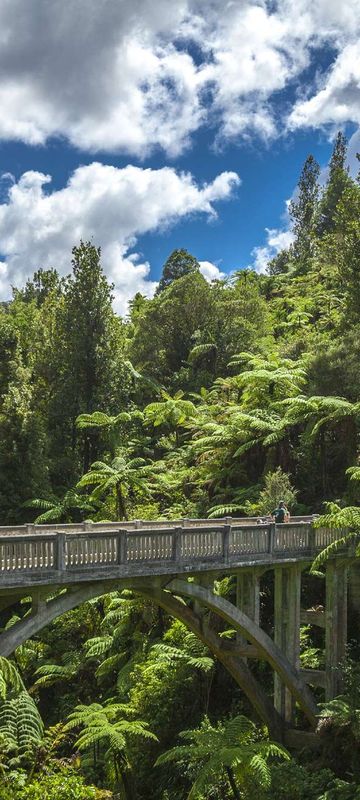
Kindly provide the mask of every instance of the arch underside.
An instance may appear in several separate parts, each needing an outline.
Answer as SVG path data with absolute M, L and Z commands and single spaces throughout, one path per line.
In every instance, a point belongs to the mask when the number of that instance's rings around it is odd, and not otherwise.
M 254 676 L 243 657 L 238 654 L 236 645 L 222 638 L 209 626 L 209 616 L 204 611 L 210 611 L 225 621 L 256 648 L 257 657 L 267 661 L 280 678 L 302 710 L 313 728 L 317 723 L 317 708 L 311 693 L 298 672 L 269 636 L 254 622 L 226 599 L 214 594 L 211 589 L 183 579 L 172 579 L 165 584 L 157 579 L 146 578 L 141 580 L 109 581 L 83 584 L 79 587 L 70 587 L 57 596 L 47 599 L 44 595 L 33 596 L 33 608 L 27 615 L 0 635 L 0 655 L 8 656 L 18 647 L 64 613 L 91 599 L 122 588 L 130 588 L 163 608 L 167 613 L 180 620 L 201 639 L 232 676 L 244 693 L 260 718 L 268 727 L 272 737 L 281 741 L 284 735 L 284 721 L 274 707 L 273 703 Z M 185 598 L 192 601 L 192 608 L 185 602 Z

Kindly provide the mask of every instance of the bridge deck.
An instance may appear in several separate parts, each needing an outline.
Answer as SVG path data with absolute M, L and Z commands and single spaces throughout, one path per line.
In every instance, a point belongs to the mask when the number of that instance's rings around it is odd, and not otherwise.
M 309 561 L 318 552 L 339 536 L 334 530 L 313 527 L 311 518 L 293 519 L 290 523 L 279 525 L 267 522 L 260 524 L 249 518 L 227 518 L 220 520 L 191 520 L 148 522 L 85 523 L 78 525 L 34 525 L 0 528 L 0 595 L 4 590 L 43 585 L 67 585 L 85 581 L 106 580 L 146 576 L 191 574 L 203 571 L 228 571 L 257 564 L 269 565 L 291 561 Z

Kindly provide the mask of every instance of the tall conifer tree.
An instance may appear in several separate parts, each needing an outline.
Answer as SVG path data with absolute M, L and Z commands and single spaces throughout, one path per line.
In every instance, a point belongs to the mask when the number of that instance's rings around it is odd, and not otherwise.
M 329 166 L 329 176 L 320 204 L 318 231 L 320 235 L 332 232 L 335 226 L 335 216 L 338 204 L 345 191 L 349 186 L 351 182 L 346 165 L 347 147 L 347 141 L 342 132 L 339 132 L 336 138 Z
M 297 272 L 302 273 L 308 271 L 313 250 L 314 232 L 316 216 L 318 209 L 319 187 L 318 181 L 320 170 L 319 165 L 313 156 L 309 155 L 306 160 L 301 173 L 298 185 L 298 194 L 297 199 L 291 202 L 289 210 L 292 221 L 292 228 L 295 237 L 293 247 L 293 252 L 297 268 Z

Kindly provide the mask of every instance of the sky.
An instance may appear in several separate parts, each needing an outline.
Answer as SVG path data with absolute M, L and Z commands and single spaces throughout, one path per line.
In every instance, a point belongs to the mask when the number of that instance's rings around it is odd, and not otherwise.
M 360 0 L 127 0 L 21 0 L 0 0 L 0 301 L 10 298 L 12 285 L 20 287 L 39 267 L 56 267 L 63 276 L 70 271 L 72 247 L 82 239 L 101 246 L 103 268 L 115 287 L 115 310 L 125 314 L 128 300 L 138 291 L 152 297 L 165 260 L 174 248 L 186 248 L 197 258 L 208 281 L 246 267 L 264 272 L 268 260 L 291 241 L 286 203 L 293 195 L 303 162 L 310 151 L 319 161 L 324 179 L 335 133 L 341 128 L 349 138 L 349 167 L 355 175 L 355 155 L 360 146 Z

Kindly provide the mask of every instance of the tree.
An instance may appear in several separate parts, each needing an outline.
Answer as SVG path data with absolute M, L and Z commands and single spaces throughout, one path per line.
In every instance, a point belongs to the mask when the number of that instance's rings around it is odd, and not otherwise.
M 173 396 L 163 391 L 161 394 L 162 400 L 149 404 L 144 410 L 144 417 L 151 422 L 153 426 L 165 426 L 171 429 L 175 429 L 177 445 L 180 443 L 178 432 L 179 427 L 183 426 L 187 421 L 196 416 L 196 408 L 192 402 L 184 399 L 184 393 L 180 390 Z
M 309 270 L 310 266 L 310 260 L 313 253 L 313 247 L 315 228 L 315 223 L 318 207 L 319 188 L 318 181 L 320 171 L 320 167 L 312 155 L 309 155 L 306 160 L 299 179 L 297 199 L 291 201 L 289 209 L 290 217 L 292 221 L 292 228 L 294 235 L 293 252 L 298 273 L 303 273 Z
M 69 523 L 75 521 L 73 516 L 79 516 L 79 513 L 88 515 L 95 512 L 95 507 L 86 496 L 78 494 L 75 490 L 68 490 L 61 500 L 57 499 L 49 500 L 38 498 L 28 501 L 23 505 L 29 508 L 40 509 L 44 512 L 37 516 L 35 520 L 35 524 L 45 524 L 51 522 L 60 522 Z
M 34 304 L 26 304 L 17 297 L 13 302 L 11 315 L 0 313 L 0 346 L 1 350 L 0 367 L 0 506 L 1 524 L 18 523 L 24 521 L 23 503 L 29 498 L 50 490 L 47 457 L 46 424 L 37 401 L 37 388 L 34 380 L 32 359 L 27 352 L 32 346 L 32 353 L 36 353 L 36 329 L 40 322 Z M 33 331 L 33 342 L 29 344 L 27 339 Z
M 105 706 L 98 703 L 93 703 L 88 706 L 80 705 L 70 714 L 65 729 L 69 730 L 79 727 L 83 729 L 78 737 L 76 745 L 81 752 L 85 751 L 96 752 L 97 747 L 105 748 L 105 761 L 113 771 L 115 788 L 123 788 L 126 800 L 133 800 L 134 796 L 131 777 L 132 768 L 129 758 L 129 739 L 136 737 L 157 741 L 157 737 L 150 731 L 147 723 L 140 720 L 128 720 L 127 716 L 133 716 L 133 709 L 123 704 L 111 703 Z
M 15 296 L 18 292 L 25 302 L 35 301 L 38 306 L 42 306 L 47 297 L 52 293 L 56 295 L 60 295 L 63 289 L 64 284 L 64 280 L 59 277 L 59 275 L 55 269 L 49 269 L 45 270 L 41 268 L 35 272 L 32 279 L 27 280 L 24 290 L 14 290 Z
M 335 224 L 335 216 L 338 204 L 345 190 L 351 182 L 346 166 L 347 146 L 347 142 L 346 138 L 340 130 L 336 137 L 332 154 L 329 166 L 329 175 L 327 183 L 320 202 L 318 231 L 321 236 L 334 230 Z
M 360 289 L 360 186 L 353 182 L 347 177 L 347 185 L 343 188 L 332 217 L 332 230 L 325 238 L 323 249 L 323 258 L 333 264 L 336 271 L 337 281 L 344 297 L 345 304 L 343 319 L 344 323 L 348 325 L 349 317 L 357 321 L 359 317 Z
M 87 431 L 79 435 L 75 420 L 82 413 L 91 413 L 100 407 L 107 413 L 112 412 L 115 402 L 119 404 L 119 380 L 122 376 L 123 368 L 119 355 L 121 348 L 119 325 L 112 309 L 112 287 L 108 282 L 102 268 L 100 259 L 101 251 L 90 242 L 81 242 L 79 246 L 73 248 L 72 274 L 66 281 L 63 301 L 58 309 L 56 325 L 54 361 L 56 366 L 57 382 L 50 404 L 52 448 L 57 452 L 65 453 L 73 473 L 63 476 L 63 483 L 70 486 L 78 477 L 80 471 L 87 471 L 92 460 L 96 459 L 99 449 L 99 442 L 96 432 Z
M 155 764 L 159 766 L 174 762 L 190 763 L 197 767 L 197 776 L 188 796 L 188 800 L 193 800 L 203 795 L 208 786 L 218 785 L 222 778 L 227 778 L 234 798 L 238 800 L 242 797 L 249 798 L 254 795 L 247 792 L 247 784 L 250 780 L 258 789 L 270 787 L 271 775 L 267 761 L 272 756 L 288 759 L 287 751 L 277 744 L 267 741 L 256 741 L 256 726 L 244 716 L 237 716 L 231 720 L 213 727 L 206 717 L 199 729 L 183 731 L 180 736 L 187 743 L 162 754 Z
M 35 703 L 26 690 L 21 678 L 13 664 L 0 656 L 0 736 L 4 737 L 6 744 L 6 753 L 9 767 L 14 768 L 31 763 L 34 756 L 34 748 L 39 745 L 43 737 L 43 724 Z
M 269 472 L 266 476 L 264 489 L 260 492 L 258 500 L 255 504 L 249 504 L 249 512 L 252 516 L 258 514 L 262 515 L 271 513 L 272 509 L 276 508 L 282 499 L 290 510 L 296 500 L 297 493 L 291 484 L 289 475 L 282 470 L 280 466 L 273 472 Z
M 128 519 L 126 499 L 127 495 L 136 491 L 143 495 L 151 496 L 148 486 L 149 470 L 145 468 L 146 462 L 141 458 L 128 459 L 125 453 L 121 453 L 114 458 L 110 465 L 104 462 L 94 462 L 88 472 L 78 481 L 78 488 L 95 486 L 89 500 L 97 502 L 105 496 L 115 494 L 116 520 Z
M 167 288 L 176 280 L 194 272 L 199 271 L 200 267 L 199 263 L 196 258 L 189 253 L 184 249 L 175 249 L 168 258 L 163 267 L 162 275 L 157 288 L 156 294 L 159 294 Z
M 145 372 L 150 378 L 154 379 L 168 391 L 175 391 L 179 388 L 184 389 L 189 369 L 187 359 L 197 331 L 202 330 L 207 336 L 207 327 L 212 320 L 212 311 L 214 307 L 214 298 L 212 288 L 199 271 L 195 270 L 173 281 L 166 291 L 160 292 L 144 309 L 143 313 L 139 316 L 133 336 L 129 342 L 129 355 L 132 362 L 141 373 Z

